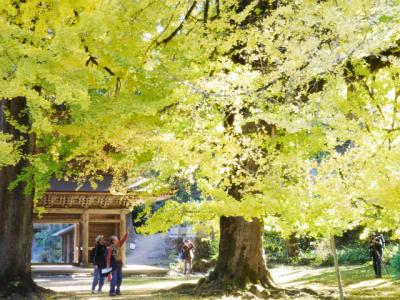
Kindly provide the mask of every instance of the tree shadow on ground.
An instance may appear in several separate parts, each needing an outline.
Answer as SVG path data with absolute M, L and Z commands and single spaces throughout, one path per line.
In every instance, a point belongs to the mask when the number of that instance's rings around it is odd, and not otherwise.
M 56 280 L 52 278 L 40 281 L 43 285 L 49 288 L 58 288 L 59 292 L 55 296 L 46 298 L 50 300 L 65 300 L 69 299 L 84 300 L 95 300 L 114 299 L 119 300 L 126 299 L 169 299 L 173 300 L 196 299 L 221 299 L 221 296 L 196 297 L 192 291 L 200 277 L 195 276 L 187 277 L 178 276 L 176 277 L 142 277 L 128 278 L 124 279 L 123 288 L 123 295 L 118 297 L 109 298 L 107 293 L 108 287 L 106 284 L 104 288 L 105 293 L 101 295 L 96 294 L 92 295 L 89 290 L 90 278 L 84 280 L 69 278 L 71 279 Z M 341 267 L 341 273 L 344 284 L 346 299 L 354 300 L 369 299 L 390 299 L 388 300 L 400 299 L 400 283 L 398 279 L 393 276 L 386 275 L 381 279 L 375 279 L 373 273 L 371 264 L 363 266 Z M 293 290 L 304 290 L 305 292 L 301 296 L 295 295 L 290 299 L 298 299 L 305 300 L 322 298 L 312 294 L 314 291 L 328 296 L 324 299 L 332 298 L 337 299 L 337 290 L 336 275 L 332 268 L 291 270 L 290 268 L 281 274 L 298 274 L 294 277 L 286 278 L 282 285 L 286 288 Z M 69 287 L 68 291 L 59 291 L 65 286 Z M 182 285 L 187 287 L 189 290 L 182 292 Z M 241 299 L 238 297 L 233 297 L 231 296 L 227 299 Z M 276 296 L 274 299 L 283 299 Z M 181 287 L 176 290 L 174 288 L 179 286 Z M 309 293 L 305 293 L 308 289 Z
M 392 299 L 400 299 L 400 280 L 390 273 L 384 273 L 382 278 L 375 278 L 371 264 L 366 264 L 366 265 L 354 267 L 341 267 L 341 276 L 345 292 L 346 299 L 383 299 L 387 300 Z M 306 276 L 294 280 L 294 284 L 309 286 L 336 287 L 337 285 L 336 273 L 333 271 L 327 271 L 321 274 Z

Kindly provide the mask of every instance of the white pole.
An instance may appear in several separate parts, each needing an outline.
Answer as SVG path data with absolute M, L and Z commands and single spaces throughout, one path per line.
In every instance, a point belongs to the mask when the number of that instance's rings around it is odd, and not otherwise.
M 344 295 L 341 278 L 339 267 L 338 259 L 336 249 L 335 237 L 332 234 L 330 238 L 330 243 L 334 261 L 335 270 L 338 284 L 339 292 L 339 298 L 340 300 L 344 300 Z

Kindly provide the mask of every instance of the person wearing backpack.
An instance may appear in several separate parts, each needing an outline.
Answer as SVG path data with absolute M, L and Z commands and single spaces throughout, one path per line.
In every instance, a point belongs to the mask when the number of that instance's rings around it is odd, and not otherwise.
M 379 236 L 378 234 L 374 233 L 370 236 L 369 244 L 370 250 L 370 255 L 373 260 L 373 267 L 376 279 L 377 278 L 381 278 L 382 276 L 382 264 L 384 245 L 384 241 L 383 236 Z
M 102 293 L 102 288 L 104 284 L 104 277 L 101 270 L 107 266 L 106 261 L 106 251 L 107 249 L 103 235 L 98 235 L 96 238 L 96 244 L 94 249 L 92 249 L 91 257 L 91 261 L 94 265 L 94 272 L 92 285 L 91 290 L 92 294 L 94 294 L 96 289 L 97 284 L 98 286 L 98 293 Z
M 131 228 L 129 228 L 126 234 L 119 240 L 117 236 L 110 236 L 110 244 L 107 251 L 107 268 L 112 268 L 112 277 L 111 281 L 110 286 L 109 296 L 121 295 L 120 288 L 122 281 L 122 264 L 123 266 L 122 257 L 122 247 L 126 241 L 130 232 L 131 232 Z

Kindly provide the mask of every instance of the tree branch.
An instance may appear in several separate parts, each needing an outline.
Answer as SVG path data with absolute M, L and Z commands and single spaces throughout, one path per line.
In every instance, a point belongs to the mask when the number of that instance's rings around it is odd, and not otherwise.
M 203 21 L 205 25 L 206 26 L 208 19 L 209 4 L 209 0 L 207 0 L 205 1 L 204 12 L 204 16 Z
M 98 67 L 99 65 L 98 60 L 97 62 L 97 57 L 91 55 L 90 51 L 88 47 L 85 43 L 85 40 L 83 39 L 80 40 L 82 41 L 86 54 L 87 52 L 89 56 L 86 62 L 85 61 L 85 66 L 87 67 L 90 65 L 94 65 Z M 122 85 L 120 77 L 117 76 L 116 81 L 115 92 L 114 90 L 115 95 L 118 95 Z M 103 68 L 109 75 L 114 76 L 115 76 L 115 74 L 109 67 L 105 66 Z M 110 92 L 110 96 L 112 93 L 113 92 Z
M 172 40 L 175 36 L 182 28 L 185 22 L 190 16 L 197 4 L 197 0 L 193 2 L 186 14 L 184 18 L 178 27 L 167 37 L 161 41 L 160 42 L 156 42 L 157 46 L 162 44 L 166 44 Z

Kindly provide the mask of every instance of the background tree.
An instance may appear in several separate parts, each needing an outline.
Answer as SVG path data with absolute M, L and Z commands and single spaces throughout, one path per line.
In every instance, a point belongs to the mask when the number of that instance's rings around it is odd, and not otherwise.
M 2 100 L 0 103 L 0 122 L 1 136 L 6 139 L 3 143 L 7 151 L 11 148 L 19 149 L 5 154 L 5 159 L 1 162 L 0 179 L 0 189 L 1 193 L 0 202 L 1 207 L 0 236 L 4 242 L 1 248 L 0 253 L 2 257 L 0 261 L 0 266 L 2 270 L 0 274 L 0 289 L 4 289 L 9 277 L 14 279 L 14 284 L 11 289 L 22 289 L 24 293 L 29 293 L 34 285 L 31 277 L 30 266 L 26 264 L 26 261 L 30 262 L 31 257 L 32 229 L 32 214 L 33 200 L 31 194 L 24 194 L 26 183 L 21 183 L 12 190 L 9 189 L 10 184 L 14 182 L 19 174 L 29 165 L 26 156 L 32 153 L 34 145 L 34 138 L 29 134 L 30 126 L 29 117 L 26 111 L 26 100 L 23 96 L 10 100 Z M 12 118 L 13 122 L 19 122 L 12 124 L 5 120 Z
M 100 1 L 0 1 L 0 25 L 1 29 L 0 46 L 0 96 L 1 102 L 0 125 L 1 209 L 0 236 L 7 246 L 2 247 L 0 261 L 0 283 L 1 297 L 16 293 L 27 295 L 38 291 L 31 278 L 30 262 L 32 227 L 32 210 L 48 185 L 49 179 L 54 176 L 77 180 L 100 179 L 106 173 L 114 173 L 115 187 L 119 186 L 127 170 L 132 170 L 139 160 L 143 162 L 150 160 L 154 133 L 159 123 L 157 112 L 167 104 L 165 97 L 174 82 L 160 73 L 159 67 L 146 65 L 148 43 L 146 39 L 147 28 L 157 28 L 158 13 L 162 10 L 166 14 L 179 14 L 180 10 L 161 1 L 133 3 L 129 1 L 112 2 Z M 158 8 L 146 10 L 146 14 L 141 14 L 150 5 Z M 43 208 L 35 207 L 39 212 Z

